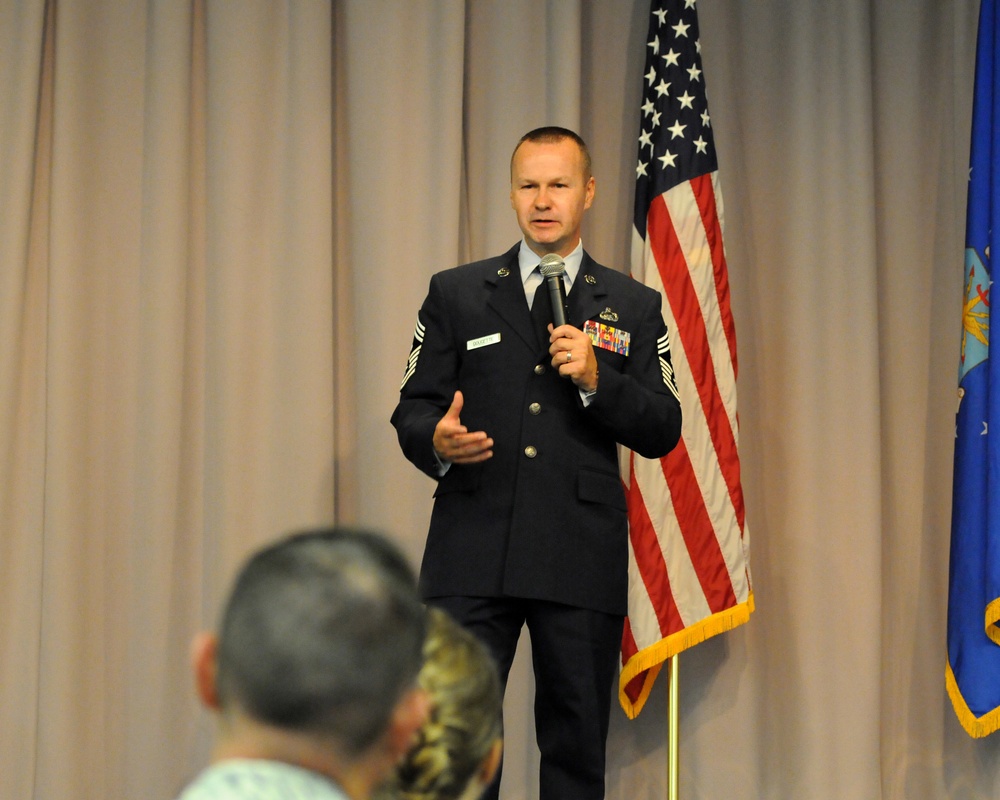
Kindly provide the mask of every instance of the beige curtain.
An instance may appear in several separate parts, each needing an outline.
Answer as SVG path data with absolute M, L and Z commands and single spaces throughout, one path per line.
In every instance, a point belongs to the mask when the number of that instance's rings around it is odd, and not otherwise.
M 521 132 L 545 122 L 578 128 L 591 144 L 599 188 L 583 239 L 599 262 L 627 267 L 647 0 L 239 0 L 0 0 L 0 799 L 172 797 L 208 757 L 213 725 L 195 704 L 186 665 L 188 640 L 212 623 L 235 566 L 257 544 L 288 530 L 337 520 L 385 529 L 419 559 L 433 484 L 404 461 L 389 422 L 419 303 L 433 271 L 505 249 L 519 237 L 507 197 L 508 154 Z M 702 49 L 725 202 L 726 240 L 739 345 L 741 437 L 757 609 L 749 624 L 681 654 L 680 790 L 682 798 L 987 798 L 1000 792 L 1000 737 L 972 741 L 958 726 L 943 689 L 951 469 L 969 127 L 977 1 L 701 2 Z M 637 721 L 613 709 L 608 798 L 666 797 L 666 689 L 663 677 Z M 522 651 L 508 692 L 505 799 L 537 798 L 530 668 Z

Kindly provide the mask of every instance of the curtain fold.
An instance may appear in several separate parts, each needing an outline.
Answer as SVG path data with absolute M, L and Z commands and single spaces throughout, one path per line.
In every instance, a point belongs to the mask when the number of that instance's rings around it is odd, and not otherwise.
M 153 784 L 167 797 L 208 751 L 190 686 L 186 654 L 192 631 L 212 623 L 230 573 L 250 548 L 283 530 L 332 519 L 333 379 L 330 11 L 321 4 L 166 4 L 53 2 L 36 6 L 11 33 L 21 47 L 5 51 L 3 82 L 12 101 L 4 110 L 4 164 L 13 178 L 3 186 L 4 314 L 3 487 L 3 658 L 5 726 L 2 773 L 18 797 L 135 796 Z M 5 3 L 4 20 L 12 18 L 14 3 Z
M 598 190 L 582 238 L 597 261 L 627 270 L 648 6 L 645 0 L 295 1 L 0 0 L 0 708 L 0 798 L 172 797 L 209 756 L 213 720 L 195 704 L 187 663 L 188 642 L 197 629 L 213 625 L 234 568 L 256 545 L 286 531 L 332 521 L 385 529 L 418 562 L 435 484 L 402 459 L 389 423 L 419 307 L 433 272 L 504 250 L 520 238 L 509 200 L 509 155 L 521 133 L 544 123 L 575 127 L 591 145 Z M 725 237 L 739 350 L 740 436 L 757 610 L 748 624 L 681 654 L 681 789 L 684 798 L 991 798 L 1000 784 L 1000 738 L 970 740 L 953 717 L 943 685 L 951 472 L 976 1 L 762 3 L 709 0 L 699 4 L 704 71 L 725 199 Z M 666 796 L 666 673 L 637 721 L 612 708 L 608 799 Z M 530 654 L 524 641 L 506 700 L 505 799 L 537 798 Z
M 881 401 L 879 343 L 878 243 L 875 223 L 874 70 L 868 2 L 850 2 L 834 7 L 790 7 L 778 22 L 766 9 L 743 7 L 734 15 L 738 28 L 727 42 L 755 103 L 747 112 L 741 138 L 746 182 L 757 199 L 748 203 L 752 221 L 745 230 L 755 257 L 751 266 L 761 324 L 748 332 L 756 341 L 740 354 L 741 377 L 754 372 L 760 388 L 750 396 L 767 399 L 749 419 L 741 391 L 741 444 L 750 459 L 760 458 L 773 468 L 755 477 L 753 467 L 743 473 L 757 488 L 782 475 L 765 493 L 781 502 L 748 503 L 757 609 L 781 609 L 779 618 L 747 631 L 757 695 L 758 736 L 771 744 L 754 760 L 753 769 L 768 792 L 807 794 L 820 785 L 833 796 L 870 796 L 879 776 L 879 676 L 882 653 L 880 603 L 883 586 L 881 529 Z M 798 768 L 779 775 L 780 753 L 792 753 Z M 735 313 L 739 314 L 740 283 L 731 278 Z M 715 120 L 726 113 L 710 93 L 710 102 Z M 748 333 L 737 315 L 737 336 L 745 343 Z M 725 183 L 742 175 L 729 176 L 720 155 L 720 173 Z M 767 515 L 754 525 L 755 507 Z M 702 750 L 701 771 L 707 768 L 708 753 Z M 759 52 L 775 53 L 760 65 Z M 761 646 L 766 642 L 785 642 L 781 648 Z M 706 80 L 713 80 L 706 55 Z M 703 21 L 703 38 L 712 29 Z M 825 758 L 801 756 L 826 752 Z M 727 212 L 735 199 L 727 194 Z
M 39 670 L 42 635 L 41 585 L 43 561 L 39 532 L 44 521 L 45 467 L 45 382 L 47 290 L 46 268 L 48 183 L 51 166 L 51 131 L 53 30 L 44 0 L 19 4 L 7 3 L 0 6 L 0 94 L 4 111 L 0 114 L 0 363 L 0 629 L 0 701 L 7 723 L 0 727 L 0 757 L 11 796 L 31 797 L 37 754 Z

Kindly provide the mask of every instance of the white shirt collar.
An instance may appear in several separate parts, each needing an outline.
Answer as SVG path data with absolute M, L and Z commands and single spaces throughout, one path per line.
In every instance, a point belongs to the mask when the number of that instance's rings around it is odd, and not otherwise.
M 582 264 L 583 248 L 582 239 L 571 253 L 564 257 L 564 261 L 566 268 L 566 273 L 564 277 L 566 292 L 569 292 Z M 528 277 L 539 264 L 540 260 L 539 256 L 531 250 L 523 238 L 518 253 L 519 269 L 523 284 Z

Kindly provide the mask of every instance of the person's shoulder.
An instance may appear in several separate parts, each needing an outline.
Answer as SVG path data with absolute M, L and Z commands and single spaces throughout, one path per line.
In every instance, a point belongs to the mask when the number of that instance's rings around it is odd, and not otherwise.
M 585 260 L 582 266 L 585 272 L 593 276 L 599 283 L 603 283 L 608 288 L 616 292 L 623 292 L 634 293 L 635 295 L 658 294 L 655 290 L 636 280 L 628 273 L 602 265 L 585 253 Z
M 315 798 L 319 800 L 342 800 L 345 796 L 326 779 L 316 773 L 284 762 L 258 759 L 228 759 L 209 766 L 188 785 L 177 800 L 243 800 L 248 797 L 269 798 Z
M 476 280 L 491 275 L 496 276 L 499 271 L 506 268 L 513 271 L 517 269 L 517 256 L 519 243 L 502 254 L 463 264 L 441 271 L 435 277 L 446 282 L 472 280 Z

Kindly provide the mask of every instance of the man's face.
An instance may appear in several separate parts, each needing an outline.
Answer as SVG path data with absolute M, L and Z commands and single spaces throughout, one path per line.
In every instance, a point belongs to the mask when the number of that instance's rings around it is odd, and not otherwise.
M 565 257 L 578 245 L 583 214 L 594 198 L 595 182 L 593 177 L 585 177 L 583 157 L 578 145 L 571 139 L 567 138 L 554 142 L 522 142 L 512 158 L 511 193 L 511 204 L 516 213 L 519 226 L 530 248 L 540 257 L 551 252 Z

